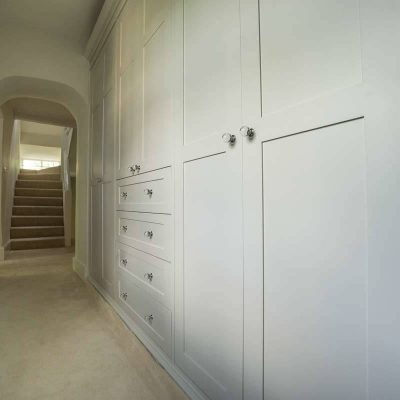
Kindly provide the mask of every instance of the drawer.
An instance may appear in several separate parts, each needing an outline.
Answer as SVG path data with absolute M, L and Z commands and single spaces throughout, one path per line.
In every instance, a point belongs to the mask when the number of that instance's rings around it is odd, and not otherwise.
M 156 301 L 137 285 L 127 272 L 119 267 L 119 297 L 124 307 L 132 317 L 149 337 L 167 354 L 171 357 L 172 337 L 172 318 L 171 311 Z
M 117 209 L 124 211 L 134 211 L 171 214 L 172 210 L 172 201 L 171 167 L 123 179 L 118 181 L 117 200 Z
M 172 291 L 172 277 L 171 264 L 165 261 L 123 244 L 117 243 L 117 264 L 130 275 L 136 284 L 157 300 L 171 309 L 172 299 L 171 293 Z
M 171 261 L 172 233 L 171 215 L 117 211 L 117 223 L 118 229 L 117 238 L 119 242 L 160 258 L 166 261 Z

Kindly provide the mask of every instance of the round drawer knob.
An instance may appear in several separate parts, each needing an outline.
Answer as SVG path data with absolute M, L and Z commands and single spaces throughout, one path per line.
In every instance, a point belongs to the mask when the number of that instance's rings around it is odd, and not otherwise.
M 145 194 L 149 196 L 152 196 L 153 194 L 153 190 L 151 189 L 146 188 L 144 191 Z
M 146 279 L 150 282 L 152 282 L 153 278 L 153 273 L 145 273 L 144 275 L 145 279 Z
M 123 266 L 126 266 L 128 261 L 126 258 L 124 258 L 120 260 L 122 261 L 121 262 Z
M 122 192 L 121 194 L 121 198 L 125 200 L 127 199 L 128 193 L 126 192 Z
M 152 323 L 154 319 L 153 315 L 151 314 L 150 315 L 146 315 L 144 318 L 146 322 L 147 321 L 149 324 L 153 324 Z
M 152 239 L 153 235 L 153 232 L 151 231 L 145 231 L 144 234 L 144 236 L 150 239 Z
M 125 225 L 122 226 L 122 231 L 126 233 L 128 229 L 129 228 Z

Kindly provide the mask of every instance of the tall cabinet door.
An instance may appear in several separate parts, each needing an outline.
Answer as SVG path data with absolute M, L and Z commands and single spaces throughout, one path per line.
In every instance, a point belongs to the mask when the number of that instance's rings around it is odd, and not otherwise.
M 176 185 L 176 243 L 176 300 L 175 358 L 177 364 L 210 399 L 236 400 L 242 398 L 243 316 L 242 186 L 242 140 L 237 134 L 241 124 L 240 16 L 239 11 L 239 1 L 225 0 L 186 0 L 181 2 L 181 23 L 176 28 L 182 39 L 184 76 L 182 92 L 184 100 L 182 114 L 184 123 L 183 134 L 177 136 Z
M 257 2 L 242 0 L 248 6 L 242 7 L 243 101 L 243 123 L 254 130 L 243 129 L 244 257 L 244 396 L 249 399 L 260 398 L 288 400 L 350 398 L 363 400 L 366 381 L 365 269 L 364 168 L 363 89 L 362 85 L 359 0 L 353 0 L 343 3 L 335 1 L 291 0 L 283 2 L 264 0 Z
M 91 247 L 91 275 L 96 281 L 101 282 L 103 265 L 102 248 L 102 186 L 101 182 L 103 177 L 103 104 L 102 100 L 92 114 L 92 169 L 91 173 L 92 177 L 91 182 Z

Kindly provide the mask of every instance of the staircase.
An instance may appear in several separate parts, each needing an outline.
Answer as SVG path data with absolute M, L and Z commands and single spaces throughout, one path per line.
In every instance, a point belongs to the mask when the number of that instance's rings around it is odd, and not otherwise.
M 10 237 L 11 241 L 10 246 L 10 250 L 18 250 L 48 248 L 64 247 L 65 243 L 64 236 L 63 195 L 60 167 L 39 170 L 41 171 L 21 169 L 15 187 L 14 203 L 12 212 Z

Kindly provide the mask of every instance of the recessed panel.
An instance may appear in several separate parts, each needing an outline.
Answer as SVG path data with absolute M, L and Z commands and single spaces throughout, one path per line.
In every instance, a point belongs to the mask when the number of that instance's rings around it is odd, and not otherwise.
M 264 346 L 265 399 L 294 400 L 334 400 L 343 399 L 366 400 L 366 315 L 367 265 L 366 220 L 365 143 L 363 120 L 350 122 L 268 142 L 263 145 L 264 209 Z
M 132 62 L 124 72 L 120 79 L 120 102 L 119 106 L 120 110 L 119 143 L 119 174 L 121 177 L 130 175 L 129 166 L 139 159 L 141 152 L 142 120 L 142 70 L 140 62 Z
M 167 14 L 169 10 L 170 0 L 144 0 L 144 35 L 147 40 L 159 27 L 167 18 Z
M 238 0 L 201 0 L 185 0 L 184 5 L 184 128 L 184 140 L 186 144 L 215 135 L 221 135 L 225 132 L 235 132 L 240 128 L 241 96 L 240 25 L 240 9 Z
M 116 136 L 115 133 L 115 115 L 116 111 L 115 104 L 115 90 L 113 89 L 104 97 L 104 131 L 103 174 L 103 181 L 111 181 L 114 177 L 114 144 Z
M 185 163 L 184 172 L 184 266 L 183 275 L 184 283 L 183 316 L 184 354 L 179 356 L 178 363 L 189 375 L 212 399 L 217 398 L 229 400 L 241 398 L 243 327 L 243 297 L 242 284 L 243 268 L 241 234 L 241 202 L 234 160 L 229 160 L 225 153 Z
M 358 0 L 339 1 L 317 0 L 290 0 L 286 1 L 260 0 L 261 52 L 261 66 L 263 109 L 264 113 L 276 111 L 325 94 L 329 92 L 351 86 L 361 82 L 361 58 L 359 4 Z
M 92 117 L 92 179 L 102 179 L 103 175 L 103 102 L 101 102 L 93 112 Z
M 144 108 L 143 113 L 144 123 L 143 146 L 143 158 L 146 160 L 160 156 L 166 159 L 171 152 L 172 140 L 172 95 L 171 88 L 172 78 L 170 72 L 170 58 L 168 30 L 168 25 L 164 22 L 156 33 L 146 45 L 143 51 L 144 59 Z

